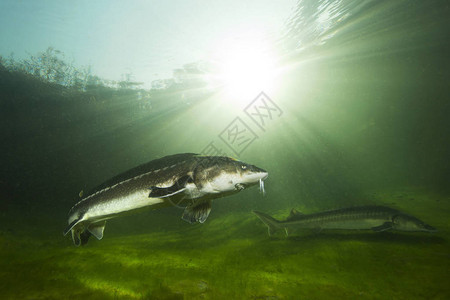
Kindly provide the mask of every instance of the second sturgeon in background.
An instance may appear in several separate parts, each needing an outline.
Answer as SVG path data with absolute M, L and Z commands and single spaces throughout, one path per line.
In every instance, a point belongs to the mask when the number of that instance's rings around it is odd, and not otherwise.
M 280 221 L 262 212 L 252 211 L 268 228 L 269 236 L 279 230 L 284 229 L 287 235 L 288 235 L 299 229 L 313 229 L 319 231 L 323 229 L 349 229 L 360 230 L 369 229 L 376 231 L 396 230 L 401 231 L 415 231 L 434 232 L 438 230 L 415 217 L 391 208 L 382 206 L 362 206 L 358 207 L 352 207 L 333 210 L 310 214 L 303 214 L 293 209 L 288 217 L 285 221 Z

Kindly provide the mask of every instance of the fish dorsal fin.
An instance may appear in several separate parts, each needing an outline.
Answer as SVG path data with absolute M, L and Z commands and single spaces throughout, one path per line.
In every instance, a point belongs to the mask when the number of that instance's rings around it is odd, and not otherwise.
M 292 208 L 290 213 L 286 220 L 288 221 L 293 219 L 298 218 L 298 217 L 303 215 L 304 214 L 298 211 L 294 208 Z
M 193 182 L 191 176 L 187 175 L 185 175 L 177 180 L 172 186 L 164 188 L 156 187 L 154 186 L 149 188 L 151 189 L 149 196 L 151 198 L 162 198 L 169 197 L 182 192 L 186 190 L 186 184 Z
M 207 200 L 209 201 L 202 201 L 198 203 L 194 203 L 186 207 L 183 213 L 182 218 L 183 220 L 188 222 L 192 224 L 193 223 L 197 222 L 204 223 L 208 217 L 211 210 L 211 200 Z
M 103 238 L 103 234 L 106 222 L 107 221 L 101 221 L 103 222 L 94 223 L 89 225 L 88 227 L 88 231 L 99 240 L 100 240 Z

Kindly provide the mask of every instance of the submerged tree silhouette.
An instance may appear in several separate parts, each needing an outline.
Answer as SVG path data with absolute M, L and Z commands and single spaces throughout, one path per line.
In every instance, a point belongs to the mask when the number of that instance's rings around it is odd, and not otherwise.
M 66 88 L 65 92 L 69 91 L 76 92 L 88 93 L 86 99 L 92 99 L 96 101 L 100 99 L 112 99 L 111 96 L 123 96 L 132 97 L 139 102 L 143 102 L 142 107 L 151 107 L 149 99 L 152 98 L 152 103 L 155 98 L 162 99 L 167 97 L 173 100 L 181 100 L 187 102 L 205 97 L 212 93 L 211 87 L 208 84 L 208 68 L 206 62 L 198 62 L 186 64 L 174 70 L 172 78 L 160 79 L 152 81 L 150 89 L 145 89 L 142 82 L 136 82 L 131 71 L 121 75 L 121 80 L 116 81 L 104 79 L 92 73 L 92 66 L 75 66 L 74 61 L 69 61 L 63 52 L 52 47 L 48 47 L 46 50 L 35 55 L 29 54 L 29 57 L 24 59 L 15 59 L 13 52 L 8 58 L 0 57 L 0 67 L 10 72 L 14 72 L 31 76 L 40 80 L 45 83 L 56 84 Z
M 124 80 L 116 81 L 103 79 L 93 74 L 91 66 L 76 67 L 73 62 L 68 62 L 63 52 L 52 47 L 48 47 L 45 51 L 36 55 L 31 55 L 28 59 L 16 60 L 13 53 L 6 59 L 0 56 L 0 64 L 9 71 L 24 73 L 40 79 L 45 82 L 58 84 L 79 91 L 86 91 L 101 87 L 106 88 L 133 90 L 141 89 L 142 83 L 136 82 L 132 82 L 130 74 L 123 76 Z

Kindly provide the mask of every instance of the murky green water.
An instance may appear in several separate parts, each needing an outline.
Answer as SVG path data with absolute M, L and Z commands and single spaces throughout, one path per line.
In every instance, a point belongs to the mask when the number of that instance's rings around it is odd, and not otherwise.
M 188 60 L 174 66 L 179 59 L 168 34 L 148 60 L 129 63 L 161 68 L 159 52 L 170 49 L 166 67 L 175 69 L 170 77 L 159 75 L 147 82 L 141 72 L 112 82 L 69 61 L 70 53 L 44 48 L 52 45 L 51 40 L 32 57 L 8 57 L 9 53 L 0 53 L 0 127 L 2 137 L 0 167 L 0 297 L 4 299 L 342 299 L 447 299 L 450 295 L 448 280 L 450 261 L 450 198 L 449 83 L 448 3 L 444 1 L 299 1 L 287 12 L 281 29 L 253 42 L 253 35 L 226 39 L 222 51 L 200 60 Z M 125 170 L 159 157 L 184 152 L 211 154 L 224 153 L 268 170 L 270 176 L 265 182 L 265 197 L 254 187 L 229 197 L 215 200 L 209 217 L 204 224 L 191 225 L 181 220 L 182 209 L 174 207 L 109 220 L 102 241 L 91 239 L 86 246 L 76 248 L 69 237 L 61 234 L 67 224 L 67 211 L 80 199 L 78 194 Z M 251 211 L 263 211 L 282 219 L 294 208 L 305 213 L 351 206 L 373 204 L 392 207 L 415 216 L 438 229 L 437 233 L 374 232 L 370 231 L 302 231 L 288 238 L 281 234 L 269 237 L 266 228 Z M 211 31 L 192 38 L 199 46 L 187 45 L 179 57 L 206 43 L 218 32 L 212 21 Z M 166 30 L 194 24 L 195 20 L 181 18 L 167 22 Z M 32 10 L 5 2 L 2 8 L 29 16 Z M 53 10 L 48 11 L 41 26 L 50 26 L 50 20 L 72 24 L 73 19 L 54 19 Z M 0 39 L 14 44 L 10 33 L 2 29 Z M 105 17 L 83 24 L 105 26 Z M 234 24 L 231 18 L 217 16 L 217 23 Z M 252 10 L 250 6 L 235 6 L 238 11 Z M 54 37 L 70 37 L 74 32 L 68 31 Z M 159 36 L 149 29 L 147 39 Z M 198 11 L 200 19 L 210 11 Z M 86 45 L 105 44 L 88 40 Z M 250 51 L 252 55 L 235 58 Z

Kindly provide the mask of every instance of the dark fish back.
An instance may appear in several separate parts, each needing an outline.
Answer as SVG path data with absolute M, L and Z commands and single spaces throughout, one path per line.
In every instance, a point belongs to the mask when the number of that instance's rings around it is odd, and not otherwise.
M 193 159 L 198 154 L 192 153 L 181 153 L 183 154 L 178 154 L 167 156 L 157 159 L 151 161 L 126 171 L 110 179 L 90 190 L 87 195 L 91 195 L 106 188 L 142 174 L 161 169 L 174 165 L 183 163 Z
M 363 206 L 351 207 L 333 210 L 310 214 L 302 214 L 298 213 L 290 216 L 285 220 L 289 222 L 303 220 L 314 221 L 321 221 L 344 220 L 356 219 L 373 218 L 382 218 L 388 215 L 393 215 L 399 213 L 399 211 L 388 207 L 372 205 L 367 206 Z

